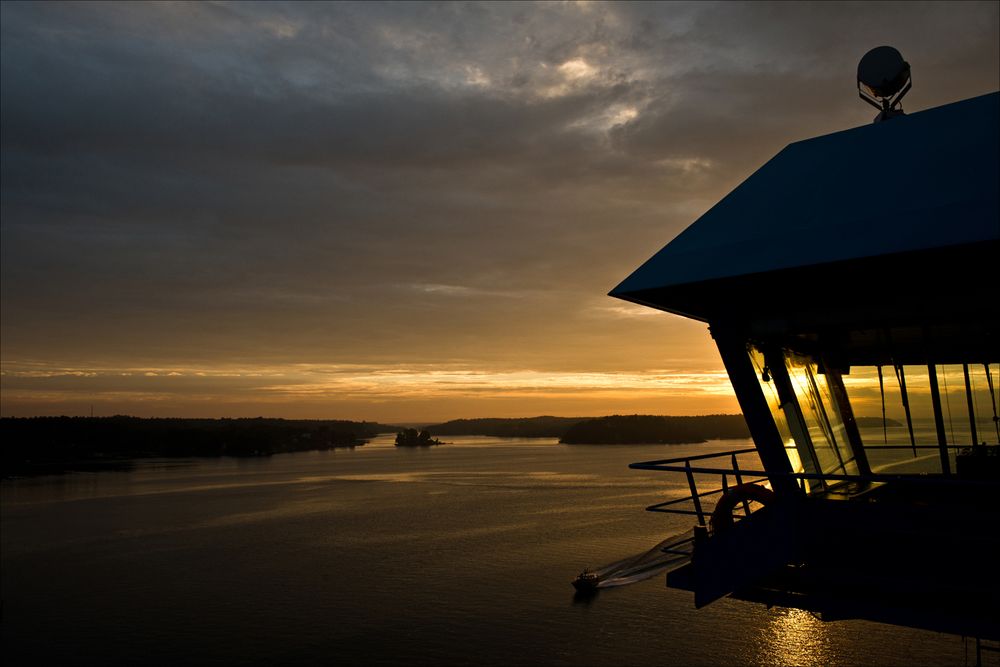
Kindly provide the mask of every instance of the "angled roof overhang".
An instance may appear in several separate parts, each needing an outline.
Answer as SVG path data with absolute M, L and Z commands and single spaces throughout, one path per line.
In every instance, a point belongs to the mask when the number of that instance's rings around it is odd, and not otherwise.
M 984 318 L 984 311 L 996 298 L 996 267 L 1000 259 L 1000 131 L 1000 92 L 789 145 L 611 291 L 611 296 L 716 324 L 722 322 L 756 331 L 792 334 L 841 327 L 934 326 Z

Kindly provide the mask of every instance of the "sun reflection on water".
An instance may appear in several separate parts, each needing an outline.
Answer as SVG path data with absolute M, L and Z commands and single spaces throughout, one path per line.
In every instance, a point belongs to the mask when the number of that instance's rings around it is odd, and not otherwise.
M 807 611 L 774 607 L 768 612 L 769 620 L 766 626 L 762 629 L 754 664 L 764 665 L 809 667 L 830 664 L 835 661 L 831 650 L 829 633 L 825 624 Z

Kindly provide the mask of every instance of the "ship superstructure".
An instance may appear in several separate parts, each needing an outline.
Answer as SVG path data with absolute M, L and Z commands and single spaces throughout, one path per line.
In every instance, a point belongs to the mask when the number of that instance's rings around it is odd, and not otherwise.
M 819 612 L 824 619 L 862 618 L 1000 640 L 1000 422 L 997 418 L 1000 363 L 1000 93 L 994 93 L 789 145 L 617 286 L 610 295 L 708 323 L 753 438 L 754 450 L 636 463 L 631 467 L 686 475 L 692 495 L 655 505 L 650 510 L 690 514 L 697 523 L 689 546 L 692 559 L 667 575 L 667 586 L 691 590 L 699 608 L 725 595 Z

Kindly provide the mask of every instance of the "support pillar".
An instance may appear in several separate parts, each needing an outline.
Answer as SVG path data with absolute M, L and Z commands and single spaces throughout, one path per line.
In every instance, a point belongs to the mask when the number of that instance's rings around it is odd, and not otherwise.
M 794 478 L 784 475 L 792 472 L 788 457 L 784 449 L 784 444 L 760 387 L 756 372 L 748 355 L 746 339 L 713 330 L 712 333 L 733 386 L 739 403 L 764 468 L 769 473 L 778 473 L 770 479 L 772 489 L 780 496 L 790 496 L 800 492 Z

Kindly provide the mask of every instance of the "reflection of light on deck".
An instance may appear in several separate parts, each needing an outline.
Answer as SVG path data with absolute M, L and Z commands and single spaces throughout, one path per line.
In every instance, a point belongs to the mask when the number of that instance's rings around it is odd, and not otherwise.
M 795 609 L 787 609 L 774 607 L 769 612 L 769 623 L 762 631 L 758 654 L 753 662 L 764 665 L 773 665 L 806 666 L 831 664 L 833 657 L 830 651 L 828 633 L 824 623 L 806 611 Z

